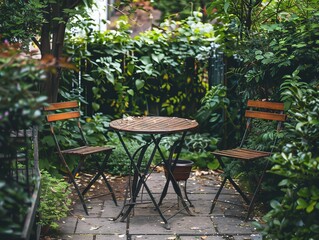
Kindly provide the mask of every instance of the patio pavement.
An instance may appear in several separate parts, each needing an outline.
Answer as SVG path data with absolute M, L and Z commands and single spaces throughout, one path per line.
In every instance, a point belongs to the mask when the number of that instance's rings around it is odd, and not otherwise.
M 116 221 L 111 221 L 120 211 L 122 207 L 124 192 L 122 196 L 117 196 L 119 206 L 115 206 L 110 195 L 108 194 L 88 200 L 89 216 L 85 216 L 82 206 L 79 201 L 75 206 L 72 214 L 61 222 L 60 234 L 57 239 L 97 240 L 133 239 L 160 240 L 168 239 L 185 240 L 201 239 L 204 240 L 220 240 L 224 239 L 233 240 L 247 240 L 251 239 L 256 240 L 262 239 L 254 230 L 251 222 L 243 222 L 246 211 L 242 204 L 241 197 L 232 189 L 223 189 L 219 199 L 238 203 L 238 205 L 218 202 L 212 214 L 209 214 L 211 202 L 217 191 L 220 181 L 217 174 L 210 174 L 197 176 L 192 172 L 190 177 L 187 182 L 187 188 L 188 196 L 194 205 L 191 209 L 193 216 L 189 215 L 183 208 L 178 214 L 179 207 L 177 198 L 170 184 L 168 193 L 162 204 L 161 209 L 165 217 L 174 216 L 168 220 L 170 226 L 170 230 L 165 229 L 162 220 L 151 202 L 136 205 L 132 215 L 124 222 Z M 164 173 L 160 172 L 151 175 L 147 181 L 147 184 L 153 193 L 156 200 L 158 201 L 165 182 L 165 178 Z M 145 190 L 140 196 L 145 201 L 147 201 L 148 196 Z M 111 184 L 117 185 L 111 180 Z

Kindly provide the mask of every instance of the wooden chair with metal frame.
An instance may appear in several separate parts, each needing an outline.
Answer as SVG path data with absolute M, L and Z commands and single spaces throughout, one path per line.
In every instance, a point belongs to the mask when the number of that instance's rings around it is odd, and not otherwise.
M 245 112 L 245 117 L 247 120 L 246 127 L 240 146 L 237 148 L 225 150 L 221 150 L 213 152 L 213 154 L 218 160 L 222 169 L 225 171 L 225 164 L 222 158 L 226 157 L 229 158 L 242 161 L 245 163 L 264 158 L 271 156 L 273 147 L 276 145 L 277 137 L 275 137 L 274 141 L 271 148 L 271 152 L 259 151 L 257 150 L 244 148 L 244 144 L 252 127 L 253 118 L 254 119 L 269 121 L 273 121 L 277 122 L 276 129 L 278 133 L 282 128 L 282 124 L 286 119 L 286 114 L 284 114 L 284 103 L 262 101 L 248 100 L 247 105 L 247 109 Z M 269 164 L 269 159 L 265 159 L 265 163 L 263 167 L 261 175 L 257 181 L 257 185 L 254 191 L 253 195 L 250 200 L 246 195 L 235 182 L 231 177 L 229 172 L 225 172 L 225 175 L 221 185 L 218 190 L 212 203 L 210 211 L 210 215 L 212 213 L 217 202 L 220 194 L 227 180 L 232 184 L 235 189 L 242 197 L 248 206 L 248 211 L 245 220 L 246 222 L 248 220 L 253 208 L 256 197 L 260 189 L 262 181 Z
M 46 119 L 50 126 L 50 130 L 54 140 L 56 147 L 58 156 L 65 168 L 70 182 L 72 182 L 74 186 L 82 204 L 85 212 L 88 216 L 88 210 L 83 197 L 101 175 L 107 187 L 110 192 L 115 205 L 117 205 L 117 201 L 113 190 L 104 173 L 109 158 L 112 152 L 113 147 L 103 146 L 89 146 L 87 141 L 84 135 L 80 121 L 81 115 L 79 108 L 79 105 L 77 101 L 69 101 L 67 102 L 52 103 L 48 106 L 44 107 L 44 111 L 46 114 Z M 62 149 L 59 141 L 60 137 L 57 136 L 56 132 L 59 126 L 57 123 L 62 121 L 66 121 L 74 123 L 75 127 L 78 131 L 80 135 L 80 141 L 79 146 L 69 149 Z M 82 192 L 80 190 L 75 180 L 75 176 L 78 172 L 82 165 L 88 159 L 92 159 L 95 164 L 97 172 L 95 176 L 91 180 Z M 66 155 L 70 155 L 74 156 L 79 157 L 79 162 L 77 167 L 72 173 L 67 162 L 65 158 Z M 104 154 L 104 157 L 103 161 L 99 162 L 100 158 L 99 154 Z

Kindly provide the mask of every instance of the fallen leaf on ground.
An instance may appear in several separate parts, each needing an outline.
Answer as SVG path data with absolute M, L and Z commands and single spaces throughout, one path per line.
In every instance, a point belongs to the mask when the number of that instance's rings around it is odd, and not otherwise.
M 102 227 L 100 226 L 93 226 L 89 229 L 92 230 L 96 230 Z

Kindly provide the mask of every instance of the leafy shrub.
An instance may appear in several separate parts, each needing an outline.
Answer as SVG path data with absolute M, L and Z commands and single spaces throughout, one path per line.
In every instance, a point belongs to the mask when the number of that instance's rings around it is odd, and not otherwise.
M 225 86 L 217 85 L 212 87 L 206 92 L 205 96 L 201 100 L 201 106 L 197 111 L 195 115 L 195 119 L 199 122 L 199 125 L 202 131 L 208 132 L 216 136 L 221 136 L 222 134 L 223 125 L 225 125 L 225 119 L 228 119 L 228 121 L 233 121 L 228 111 L 229 101 L 227 97 L 227 90 Z
M 154 115 L 188 115 L 196 111 L 199 101 L 205 93 L 207 88 L 207 61 L 211 51 L 210 43 L 215 39 L 212 25 L 202 23 L 198 17 L 192 16 L 182 21 L 166 21 L 159 27 L 143 33 L 133 38 L 123 25 L 124 21 L 122 20 L 120 29 L 103 32 L 94 32 L 85 38 L 72 39 L 68 44 L 68 52 L 75 57 L 74 62 L 86 62 L 86 73 L 83 77 L 85 89 L 92 98 L 92 111 L 100 111 L 120 118 L 127 113 L 134 115 L 147 114 Z
M 216 145 L 218 140 L 216 138 L 212 138 L 208 133 L 193 133 L 186 136 L 183 143 L 181 152 L 179 158 L 180 159 L 190 160 L 194 162 L 194 167 L 216 169 L 219 165 L 216 159 L 215 160 L 210 150 L 216 149 Z M 162 151 L 165 157 L 168 158 L 173 146 L 175 142 L 180 140 L 180 135 L 169 135 L 171 136 L 166 136 L 161 139 L 160 146 Z M 162 161 L 159 155 L 156 160 Z M 174 157 L 177 155 L 173 155 L 173 159 Z M 160 162 L 154 162 L 157 164 Z
M 318 81 L 318 55 L 319 45 L 317 40 L 319 35 L 317 30 L 318 14 L 318 10 L 309 8 L 310 13 L 306 14 L 302 11 L 297 14 L 292 12 L 290 16 L 280 15 L 283 17 L 277 22 L 260 25 L 259 32 L 252 37 L 243 41 L 237 52 L 237 58 L 240 62 L 238 67 L 232 68 L 232 75 L 238 80 L 238 87 L 237 92 L 243 95 L 245 99 L 256 97 L 268 99 L 279 99 L 280 95 L 279 86 L 283 83 L 284 75 L 291 75 L 296 68 L 299 67 L 299 75 L 305 82 L 314 81 Z
M 186 136 L 185 141 L 186 151 L 182 151 L 181 154 L 180 158 L 189 160 L 193 161 L 195 166 L 201 169 L 205 169 L 208 168 L 212 170 L 218 169 L 219 165 L 217 158 L 216 160 L 211 152 L 217 148 L 218 139 L 213 137 L 208 133 L 194 133 L 196 134 L 191 134 L 188 136 Z
M 17 153 L 26 152 L 31 149 L 22 148 L 11 135 L 12 131 L 21 130 L 25 130 L 41 123 L 41 113 L 40 109 L 45 103 L 46 98 L 36 93 L 39 85 L 44 78 L 45 72 L 48 68 L 48 58 L 41 60 L 33 58 L 32 53 L 23 52 L 18 44 L 15 45 L 5 42 L 0 44 L 0 160 L 1 158 L 0 169 L 0 234 L 8 234 L 5 236 L 1 235 L 0 239 L 12 239 L 13 237 L 20 238 L 22 232 L 27 214 L 29 213 L 32 199 L 28 193 L 30 191 L 39 191 L 34 186 L 33 180 L 29 182 L 24 179 L 24 175 L 18 176 L 16 174 L 20 173 L 19 168 L 26 163 L 16 162 Z
M 286 124 L 287 135 L 282 140 L 282 147 L 280 152 L 276 153 L 272 159 L 274 165 L 272 169 L 272 173 L 280 175 L 284 179 L 280 182 L 279 186 L 283 193 L 283 197 L 279 199 L 274 199 L 271 203 L 272 210 L 265 216 L 266 226 L 260 228 L 267 239 L 290 239 L 294 240 L 305 239 L 319 239 L 319 189 L 318 185 L 319 173 L 319 97 L 318 86 L 312 86 L 306 83 L 296 81 L 296 74 L 283 83 L 281 87 L 283 91 L 282 96 L 283 100 L 291 103 L 289 114 L 290 122 Z
M 40 219 L 39 224 L 42 226 L 49 226 L 53 231 L 59 228 L 58 221 L 61 219 L 68 216 L 71 204 L 71 200 L 70 196 L 69 196 L 71 192 L 68 188 L 68 183 L 64 179 L 60 179 L 53 177 L 46 171 L 41 171 L 41 185 L 40 206 L 38 210 L 40 215 Z
M 110 133 L 110 140 L 109 144 L 115 146 L 115 148 L 112 153 L 112 154 L 109 159 L 107 169 L 108 169 L 108 173 L 115 175 L 127 175 L 131 173 L 129 172 L 133 173 L 133 169 L 131 169 L 131 163 L 124 148 L 121 143 L 117 135 L 113 133 Z M 138 137 L 138 136 L 134 138 L 134 137 L 127 135 L 122 138 L 123 139 L 128 150 L 131 155 L 133 155 L 135 151 L 145 144 L 147 142 L 142 138 Z M 142 165 L 145 165 L 148 160 L 150 159 L 152 148 L 153 145 L 150 145 L 147 150 L 142 161 Z M 139 157 L 139 155 L 137 155 L 135 159 Z
M 162 22 L 165 18 L 172 19 L 184 19 L 188 17 L 192 12 L 195 8 L 195 10 L 200 9 L 198 10 L 204 11 L 205 6 L 205 2 L 210 2 L 205 0 L 199 1 L 178 0 L 173 0 L 171 1 L 153 1 L 152 4 L 155 8 L 160 10 L 161 12 L 161 20 Z M 201 14 L 200 16 L 204 15 L 203 14 L 198 12 L 193 13 L 196 14 Z M 202 9 L 199 8 L 201 7 Z
M 3 181 L 0 181 L 0 239 L 7 239 L 21 236 L 25 220 L 26 215 L 28 211 L 28 209 L 31 205 L 31 200 L 26 191 L 25 192 L 23 187 L 17 184 L 13 183 L 9 184 Z
M 45 77 L 46 60 L 40 61 L 36 59 L 32 59 L 32 54 L 25 53 L 20 50 L 18 45 L 12 45 L 8 43 L 0 44 L 0 78 L 1 82 L 0 89 L 0 130 L 2 133 L 0 136 L 0 143 L 5 144 L 7 140 L 3 140 L 4 135 L 3 132 L 6 132 L 19 129 L 27 128 L 35 124 L 39 124 L 41 120 L 41 114 L 40 107 L 43 105 L 46 98 L 43 96 L 37 96 L 36 94 L 39 84 Z

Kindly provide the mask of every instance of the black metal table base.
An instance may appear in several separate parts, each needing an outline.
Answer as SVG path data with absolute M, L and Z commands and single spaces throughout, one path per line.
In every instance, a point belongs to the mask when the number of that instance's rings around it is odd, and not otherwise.
M 188 214 L 193 215 L 188 206 L 183 198 L 181 190 L 178 184 L 175 180 L 171 171 L 169 162 L 164 156 L 159 146 L 159 142 L 160 142 L 163 136 L 161 135 L 156 137 L 151 133 L 151 141 L 142 146 L 135 151 L 133 155 L 129 152 L 127 147 L 120 133 L 116 132 L 127 154 L 130 159 L 131 165 L 134 171 L 133 181 L 129 181 L 129 186 L 127 190 L 123 206 L 120 212 L 117 217 L 113 218 L 114 221 L 120 219 L 121 222 L 125 221 L 130 215 L 132 211 L 137 203 L 137 198 L 140 191 L 142 187 L 146 190 L 156 210 L 159 214 L 164 223 L 164 228 L 169 229 L 171 228 L 167 220 L 163 214 L 159 206 L 163 200 L 162 198 L 158 204 L 146 182 L 149 169 L 153 159 L 157 150 L 168 170 L 168 179 L 169 179 L 165 185 L 164 191 L 166 196 L 166 194 L 169 182 L 171 182 L 173 186 L 175 192 L 180 200 L 184 208 Z M 142 170 L 142 162 L 144 158 L 147 148 L 154 143 L 154 146 L 150 158 Z M 183 133 L 181 142 L 182 142 L 187 132 Z M 131 196 L 127 196 L 129 192 Z M 135 161 L 136 157 L 138 159 Z

